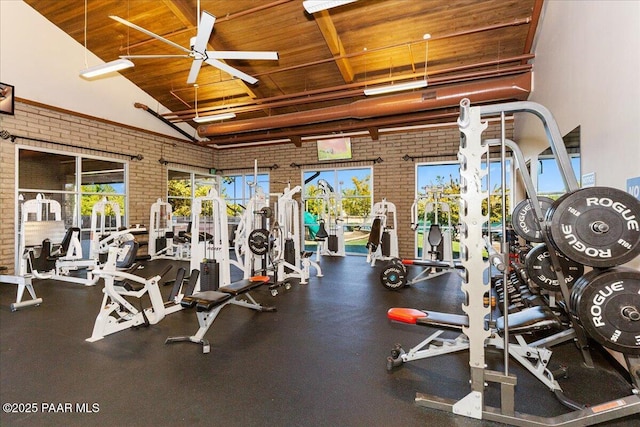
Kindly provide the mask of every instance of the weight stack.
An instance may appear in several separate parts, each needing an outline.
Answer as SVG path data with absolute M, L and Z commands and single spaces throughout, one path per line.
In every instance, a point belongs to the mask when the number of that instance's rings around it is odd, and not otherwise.
M 165 249 L 167 246 L 167 238 L 165 237 L 160 237 L 155 239 L 155 247 L 156 253 L 161 251 Z
M 390 257 L 391 247 L 390 234 L 386 231 L 382 233 L 381 240 L 381 247 L 382 255 L 386 257 Z
M 328 250 L 332 252 L 338 252 L 338 239 L 337 235 L 329 235 L 328 238 Z
M 213 259 L 204 259 L 200 264 L 200 291 L 218 290 L 219 286 L 219 266 L 217 262 Z
M 286 239 L 284 246 L 284 258 L 286 262 L 292 265 L 296 265 L 295 242 L 291 239 Z M 285 267 L 285 272 L 289 273 L 293 270 L 288 267 Z

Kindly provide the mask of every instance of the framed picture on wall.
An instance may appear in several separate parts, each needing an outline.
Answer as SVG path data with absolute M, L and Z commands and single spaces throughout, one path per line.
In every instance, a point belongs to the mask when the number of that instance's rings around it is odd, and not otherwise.
M 350 138 L 346 137 L 339 138 L 327 139 L 317 141 L 318 161 L 334 160 L 343 160 L 352 158 Z
M 0 113 L 5 114 L 14 115 L 14 86 L 3 83 L 0 82 Z

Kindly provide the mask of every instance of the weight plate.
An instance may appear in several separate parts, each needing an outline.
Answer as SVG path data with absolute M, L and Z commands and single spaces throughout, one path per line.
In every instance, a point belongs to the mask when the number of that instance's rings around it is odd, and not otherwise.
M 248 244 L 250 251 L 256 255 L 262 256 L 266 254 L 269 248 L 269 234 L 268 230 L 264 229 L 255 229 L 250 232 L 248 239 Z
M 578 318 L 585 330 L 595 341 L 608 348 L 625 354 L 640 355 L 640 272 L 635 270 L 622 267 L 618 267 L 607 270 L 594 270 L 586 274 L 577 282 L 572 291 L 570 302 L 572 315 Z
M 537 243 L 543 242 L 543 232 L 540 227 L 535 215 L 535 211 L 533 208 L 533 202 L 529 199 L 524 199 L 516 205 L 512 213 L 512 223 L 514 231 L 520 236 L 527 241 Z M 548 209 L 553 205 L 554 200 L 546 197 L 538 197 L 538 200 L 543 216 L 547 213 Z
M 530 250 L 526 256 L 525 260 L 525 264 L 528 277 L 537 285 L 544 289 L 552 291 L 560 291 L 560 287 L 555 269 L 551 260 L 549 250 L 545 244 L 541 244 Z M 577 279 L 583 275 L 584 269 L 583 265 L 568 258 L 556 252 L 566 283 L 570 289 Z
M 261 215 L 262 215 L 267 218 L 272 218 L 273 216 L 273 210 L 269 207 L 263 207 L 257 212 Z
M 392 290 L 398 290 L 406 285 L 407 281 L 406 267 L 400 262 L 394 260 L 387 264 L 384 268 L 380 274 L 380 281 L 385 288 Z
M 589 187 L 566 194 L 557 200 L 547 213 L 546 232 L 551 242 L 562 254 L 579 263 L 598 268 L 606 268 L 625 264 L 640 254 L 640 202 L 628 193 L 617 189 L 605 187 Z

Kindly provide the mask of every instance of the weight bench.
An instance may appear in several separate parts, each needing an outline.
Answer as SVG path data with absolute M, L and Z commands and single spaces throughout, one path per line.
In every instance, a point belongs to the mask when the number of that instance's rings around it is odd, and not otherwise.
M 261 305 L 255 301 L 249 292 L 268 283 L 270 279 L 268 276 L 255 276 L 248 279 L 244 279 L 219 288 L 216 290 L 211 290 L 201 291 L 188 296 L 184 296 L 180 303 L 185 308 L 196 308 L 196 312 L 199 325 L 198 331 L 193 336 L 184 336 L 170 337 L 166 339 L 165 344 L 180 342 L 190 342 L 201 344 L 203 348 L 203 353 L 210 353 L 210 343 L 204 337 L 222 309 L 228 305 L 232 304 L 260 311 L 276 311 L 275 307 Z M 239 298 L 243 296 L 244 299 Z
M 567 329 L 532 343 L 526 342 L 522 335 L 541 331 L 561 328 L 561 322 L 548 306 L 535 306 L 508 315 L 509 334 L 517 341 L 508 345 L 508 353 L 552 391 L 561 391 L 560 387 L 547 367 L 553 352 L 542 345 L 554 345 L 572 339 L 575 335 L 572 329 Z M 468 326 L 468 317 L 464 315 L 419 310 L 410 308 L 390 308 L 387 313 L 388 320 L 397 322 L 437 328 L 437 330 L 416 346 L 405 352 L 400 345 L 396 344 L 387 360 L 387 369 L 391 370 L 402 365 L 402 363 L 461 351 L 469 349 L 469 341 L 462 331 Z M 491 327 L 492 333 L 484 345 L 495 347 L 500 350 L 504 350 L 504 316 L 500 316 Z M 461 333 L 454 339 L 439 338 L 446 331 L 457 331 Z

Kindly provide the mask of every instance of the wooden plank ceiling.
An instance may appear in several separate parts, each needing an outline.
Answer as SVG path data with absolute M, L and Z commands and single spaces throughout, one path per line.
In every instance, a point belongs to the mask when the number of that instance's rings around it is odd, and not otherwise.
M 366 130 L 376 139 L 379 129 L 452 120 L 456 107 L 439 105 L 406 112 L 378 108 L 377 101 L 394 96 L 365 97 L 362 89 L 423 79 L 426 73 L 429 86 L 418 91 L 426 98 L 439 96 L 432 91 L 450 87 L 452 93 L 478 84 L 491 85 L 507 78 L 515 79 L 530 72 L 531 48 L 543 0 L 362 0 L 313 14 L 306 13 L 301 0 L 200 0 L 200 9 L 217 17 L 207 50 L 238 51 L 278 51 L 278 61 L 226 60 L 227 64 L 258 79 L 258 83 L 251 85 L 209 65 L 203 65 L 197 78 L 198 114 L 204 116 L 229 110 L 238 116 L 230 121 L 199 126 L 199 134 L 206 138 L 200 143 L 214 147 L 236 146 L 264 140 L 289 141 L 299 144 L 302 137 L 327 133 Z M 86 17 L 86 47 L 104 61 L 116 60 L 120 55 L 183 54 L 180 50 L 109 18 L 113 14 L 187 48 L 197 31 L 198 0 L 86 0 L 71 0 L 24 0 L 33 8 L 80 43 L 85 45 L 85 13 Z M 186 83 L 192 58 L 158 58 L 154 59 L 133 59 L 135 67 L 120 71 L 123 75 L 170 110 L 161 115 L 172 122 L 186 122 L 195 127 L 195 87 Z M 365 117 L 355 117 L 344 109 L 364 99 L 374 111 Z M 522 95 L 500 95 L 496 99 L 526 99 L 529 90 L 524 86 Z M 321 118 L 322 113 L 334 108 L 338 117 Z M 422 37 L 430 33 L 428 42 Z

